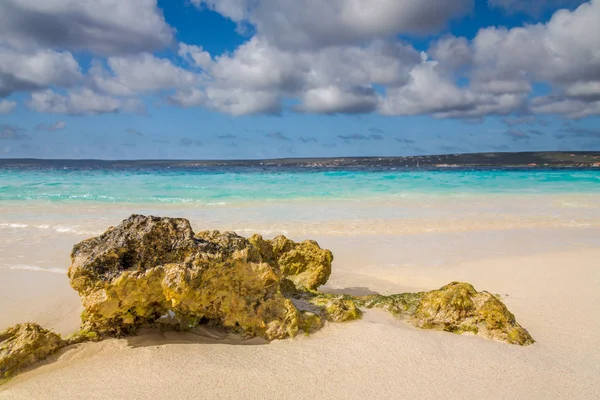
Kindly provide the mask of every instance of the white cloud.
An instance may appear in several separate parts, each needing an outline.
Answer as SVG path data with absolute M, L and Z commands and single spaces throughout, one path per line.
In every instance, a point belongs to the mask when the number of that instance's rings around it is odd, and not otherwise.
M 0 97 L 6 96 L 15 91 L 42 89 L 51 85 L 66 87 L 72 86 L 83 78 L 78 64 L 71 53 L 48 50 L 41 50 L 33 52 L 22 52 L 0 47 Z
M 103 55 L 123 54 L 157 50 L 169 45 L 173 38 L 173 30 L 166 22 L 155 0 L 124 1 L 120 0 L 1 0 L 0 5 L 0 44 L 4 43 L 16 48 L 31 48 L 46 47 L 77 51 L 84 50 Z
M 186 88 L 201 83 L 202 75 L 191 72 L 176 66 L 169 59 L 159 58 L 147 53 L 142 53 L 134 56 L 115 57 L 108 58 L 107 62 L 109 70 L 107 70 L 97 61 L 90 71 L 90 78 L 95 88 L 110 95 L 123 96 L 166 89 Z
M 563 115 L 573 119 L 579 119 L 600 114 L 600 101 L 586 102 L 579 100 L 553 96 L 544 96 L 532 99 L 531 110 L 536 113 L 543 114 L 552 114 Z
M 174 104 L 183 107 L 188 108 L 186 107 L 200 106 L 206 104 L 206 97 L 203 91 L 197 88 L 190 88 L 186 89 L 180 90 L 173 95 L 169 97 L 169 101 Z
M 194 65 L 204 69 L 208 69 L 212 64 L 213 61 L 211 55 L 207 52 L 203 50 L 202 46 L 189 45 L 184 43 L 180 43 L 179 46 L 178 55 L 183 58 L 186 59 Z
M 16 108 L 17 104 L 15 101 L 4 100 L 0 100 L 0 114 L 8 114 L 12 113 L 15 108 Z
M 470 91 L 458 88 L 452 80 L 440 73 L 437 62 L 425 60 L 411 71 L 409 84 L 394 88 L 388 89 L 386 98 L 381 105 L 380 111 L 386 115 L 408 115 L 436 113 L 441 113 L 459 110 L 467 110 L 475 107 L 475 97 Z
M 241 1 L 197 1 L 239 22 L 248 21 L 256 27 L 256 35 L 232 53 L 212 59 L 199 48 L 189 49 L 183 46 L 179 53 L 190 60 L 192 52 L 198 53 L 203 69 L 213 78 L 207 86 L 179 92 L 176 97 L 180 104 L 210 104 L 214 108 L 227 112 L 229 102 L 237 104 L 237 111 L 273 110 L 274 106 L 271 102 L 288 97 L 301 100 L 296 110 L 315 113 L 368 112 L 376 108 L 384 114 L 395 115 L 430 114 L 438 118 L 476 118 L 527 111 L 527 96 L 532 92 L 532 82 L 547 82 L 557 91 L 583 104 L 600 98 L 600 42 L 589 39 L 600 34 L 600 0 L 595 0 L 573 11 L 564 10 L 556 13 L 548 23 L 510 29 L 493 27 L 481 29 L 472 42 L 464 38 L 446 36 L 434 43 L 422 63 L 414 49 L 393 39 L 377 39 L 386 32 L 411 31 L 395 19 L 395 28 L 386 28 L 386 19 L 379 14 L 383 5 L 387 3 L 389 16 L 400 9 L 407 10 L 407 2 L 401 1 L 391 5 L 384 0 L 367 4 L 359 0 L 352 3 L 335 1 L 327 2 L 312 1 L 300 3 L 288 1 L 273 3 L 267 0 L 247 2 Z M 270 100 L 256 107 L 240 105 L 255 92 Z M 206 95 L 208 87 L 215 93 L 230 90 L 226 102 L 211 102 Z M 346 35 L 343 21 L 345 17 L 356 23 L 352 34 Z M 570 111 L 566 115 L 593 115 L 595 108 L 591 106 L 578 113 Z M 415 12 L 432 6 L 426 1 L 412 4 Z M 380 97 L 373 89 L 373 85 L 386 86 L 386 94 Z M 380 26 L 371 30 L 370 17 L 378 15 Z M 309 13 L 294 13 L 298 7 L 313 10 Z M 468 78 L 466 85 L 457 85 L 458 77 Z M 328 23 L 319 23 L 324 16 L 329 16 Z M 532 111 L 549 108 L 536 105 Z M 321 42 L 322 46 L 314 46 L 313 39 Z M 445 9 L 446 17 L 453 15 Z M 356 11 L 363 6 L 361 15 Z M 270 16 L 265 11 L 269 5 Z
M 259 35 L 282 47 L 294 48 L 303 47 L 320 47 L 356 43 L 379 37 L 395 35 L 401 33 L 425 33 L 434 32 L 444 27 L 448 20 L 469 11 L 473 5 L 473 0 L 455 0 L 451 1 L 425 0 L 416 1 L 412 0 L 306 0 L 302 1 L 292 0 L 191 0 L 198 6 L 206 6 L 239 23 L 249 23 L 255 27 Z
M 497 95 L 475 92 L 471 89 L 458 87 L 451 76 L 446 75 L 444 70 L 440 68 L 438 62 L 429 60 L 424 58 L 423 62 L 412 70 L 410 82 L 406 85 L 396 88 L 388 89 L 386 98 L 381 104 L 380 112 L 387 115 L 407 115 L 430 114 L 438 118 L 478 118 L 490 115 L 506 115 L 523 105 L 524 97 L 507 94 L 503 95 Z
M 469 41 L 465 37 L 446 36 L 433 43 L 432 47 L 429 50 L 429 55 L 441 63 L 444 68 L 457 69 L 471 64 L 473 55 Z
M 92 115 L 117 112 L 122 107 L 123 103 L 121 100 L 114 98 L 97 94 L 89 89 L 84 89 L 69 92 L 66 97 L 49 89 L 44 91 L 33 92 L 30 101 L 26 104 L 36 111 L 46 113 L 53 113 L 73 115 Z
M 358 87 L 348 90 L 344 90 L 335 86 L 312 88 L 302 94 L 301 99 L 302 102 L 298 109 L 304 112 L 333 114 L 336 113 L 368 113 L 372 112 L 376 109 L 378 102 L 378 97 L 370 87 Z
M 377 96 L 372 88 L 372 84 L 401 84 L 407 81 L 410 71 L 420 60 L 419 55 L 412 47 L 397 41 L 375 41 L 365 46 L 338 46 L 315 50 L 292 51 L 277 48 L 267 41 L 256 36 L 230 54 L 218 57 L 205 68 L 211 78 L 202 87 L 181 90 L 170 100 L 184 106 L 209 104 L 212 108 L 227 112 L 235 107 L 235 113 L 264 112 L 279 112 L 282 98 L 299 98 L 302 102 L 297 109 L 304 112 L 327 113 L 348 112 L 368 112 L 374 110 L 377 103 Z M 247 101 L 254 104 L 242 104 Z
M 181 107 L 202 106 L 233 115 L 281 112 L 285 99 L 297 102 L 293 109 L 300 112 L 333 114 L 378 112 L 388 115 L 431 115 L 437 118 L 482 118 L 489 115 L 547 113 L 579 118 L 600 114 L 600 40 L 600 0 L 592 0 L 576 9 L 557 11 L 548 22 L 514 28 L 490 27 L 481 29 L 473 39 L 445 35 L 431 45 L 427 53 L 420 54 L 410 45 L 397 38 L 399 34 L 434 32 L 444 26 L 448 20 L 469 11 L 474 1 L 397 0 L 191 0 L 196 6 L 211 8 L 241 25 L 251 25 L 254 36 L 233 51 L 213 57 L 202 46 L 180 43 L 176 49 L 178 59 L 159 57 L 151 52 L 172 43 L 173 33 L 154 0 L 125 1 L 109 0 L 84 1 L 68 0 L 6 0 L 0 4 L 0 98 L 20 90 L 33 92 L 28 107 L 43 112 L 83 115 L 122 111 L 143 114 L 147 111 L 137 95 L 156 94 Z M 88 50 L 98 56 L 85 76 L 72 52 Z M 536 82 L 550 87 L 551 95 L 528 101 Z M 0 105 L 0 113 L 15 107 L 5 100 Z M 508 4 L 511 0 L 489 0 L 496 5 Z
M 171 102 L 184 107 L 189 107 L 199 105 L 211 108 L 221 112 L 233 115 L 240 115 L 262 113 L 270 113 L 275 114 L 281 112 L 281 100 L 277 92 L 262 90 L 247 90 L 239 88 L 224 89 L 210 86 L 203 91 L 196 89 L 180 91 L 170 98 Z
M 592 39 L 600 36 L 600 0 L 594 0 L 581 6 L 573 12 L 563 10 L 556 12 L 548 23 L 510 29 L 500 28 L 487 28 L 480 31 L 474 40 L 475 54 L 475 62 L 480 81 L 493 77 L 499 77 L 504 80 L 525 81 L 533 80 L 551 83 L 568 91 L 571 85 L 581 86 L 582 82 L 595 84 L 600 82 L 600 41 Z M 586 96 L 594 95 L 589 88 L 586 92 Z M 575 95 L 578 91 L 576 88 L 571 90 Z
M 488 109 L 503 114 L 513 105 L 513 111 L 524 109 L 523 97 L 532 92 L 532 82 L 544 82 L 555 91 L 552 96 L 534 101 L 530 107 L 533 112 L 562 114 L 574 119 L 598 114 L 595 102 L 600 99 L 600 42 L 591 38 L 600 37 L 600 0 L 593 0 L 572 11 L 562 10 L 555 13 L 548 23 L 508 29 L 500 27 L 482 28 L 470 44 L 462 38 L 443 38 L 432 46 L 429 53 L 441 63 L 438 69 L 466 68 L 470 83 L 468 90 L 477 97 L 476 103 L 481 103 L 478 108 L 481 112 Z M 496 95 L 496 101 L 489 102 L 489 95 Z

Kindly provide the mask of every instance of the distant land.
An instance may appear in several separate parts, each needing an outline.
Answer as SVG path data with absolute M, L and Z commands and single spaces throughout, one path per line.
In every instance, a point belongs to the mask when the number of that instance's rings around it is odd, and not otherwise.
M 600 168 L 600 151 L 592 152 L 579 152 L 549 152 L 481 153 L 391 157 L 348 157 L 326 158 L 296 158 L 253 160 L 94 160 L 74 159 L 70 160 L 48 159 L 0 159 L 0 168 L 16 168 L 25 169 L 29 168 L 52 169 L 62 168 L 85 169 L 119 169 L 160 168 L 199 168 L 226 167 L 259 169 L 268 168 L 323 168 L 327 169 L 356 168 L 379 168 L 383 169 L 396 168 L 422 168 L 426 169 L 453 168 Z

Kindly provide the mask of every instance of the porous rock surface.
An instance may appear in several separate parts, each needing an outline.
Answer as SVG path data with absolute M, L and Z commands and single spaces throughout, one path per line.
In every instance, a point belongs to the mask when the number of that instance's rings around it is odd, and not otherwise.
M 72 287 L 79 292 L 83 302 L 82 331 L 107 336 L 117 336 L 135 333 L 140 326 L 168 325 L 185 331 L 205 322 L 227 328 L 249 337 L 259 336 L 269 340 L 292 337 L 302 331 L 309 333 L 322 327 L 325 321 L 342 322 L 358 319 L 362 316 L 361 308 L 381 308 L 417 327 L 460 333 L 468 332 L 508 343 L 524 345 L 533 343 L 533 339 L 499 299 L 487 292 L 477 292 L 470 284 L 454 282 L 435 291 L 384 296 L 376 295 L 359 297 L 321 293 L 315 289 L 326 283 L 331 273 L 332 253 L 312 241 L 297 243 L 282 236 L 267 241 L 257 234 L 247 239 L 231 232 L 205 231 L 195 234 L 186 219 L 133 215 L 121 224 L 98 237 L 83 241 L 74 247 L 69 275 Z
M 34 323 L 22 323 L 14 326 L 0 332 L 0 380 L 11 377 L 17 371 L 29 365 L 44 359 L 66 345 L 59 335 L 53 332 L 47 330 Z
M 101 236 L 83 241 L 75 246 L 72 253 L 72 263 L 68 273 L 72 287 L 80 294 L 84 308 L 81 328 L 104 335 L 121 335 L 133 333 L 139 326 L 162 324 L 170 324 L 181 329 L 189 329 L 201 323 L 211 323 L 238 331 L 247 336 L 260 336 L 270 340 L 295 336 L 298 331 L 310 331 L 322 324 L 319 316 L 308 310 L 301 310 L 282 293 L 282 282 L 297 289 L 312 290 L 325 283 L 330 275 L 333 256 L 329 250 L 321 249 L 315 241 L 296 243 L 282 236 L 266 241 L 259 234 L 247 239 L 230 232 L 206 231 L 195 235 L 187 219 L 148 217 L 134 214 L 117 227 L 110 229 Z
M 420 328 L 441 330 L 458 333 L 469 332 L 488 338 L 513 344 L 526 345 L 534 343 L 533 339 L 526 330 L 517 323 L 515 317 L 497 297 L 487 292 L 477 292 L 473 286 L 467 283 L 454 282 L 437 290 L 431 291 L 424 294 L 410 320 L 416 326 Z

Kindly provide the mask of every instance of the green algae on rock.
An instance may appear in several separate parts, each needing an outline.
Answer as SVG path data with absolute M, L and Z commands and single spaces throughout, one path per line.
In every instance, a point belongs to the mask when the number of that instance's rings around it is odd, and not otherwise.
M 0 379 L 5 379 L 10 377 L 19 370 L 44 359 L 66 345 L 59 335 L 51 331 L 44 329 L 37 324 L 33 323 L 22 323 L 14 326 L 0 332 Z
M 134 333 L 140 326 L 159 325 L 168 322 L 180 329 L 188 329 L 204 321 L 237 331 L 249 337 L 260 336 L 268 340 L 292 337 L 300 330 L 312 330 L 321 325 L 316 319 L 321 317 L 296 308 L 292 302 L 282 294 L 281 281 L 292 282 L 295 289 L 314 288 L 326 282 L 331 272 L 332 252 L 320 248 L 316 242 L 296 243 L 282 236 L 270 241 L 256 235 L 249 240 L 230 232 L 204 231 L 195 235 L 186 219 L 150 217 L 133 215 L 120 225 L 95 238 L 84 241 L 74 247 L 69 275 L 72 287 L 79 292 L 84 308 L 81 328 L 101 335 L 118 336 Z
M 454 282 L 437 290 L 428 292 L 423 296 L 409 322 L 420 328 L 441 330 L 458 333 L 469 332 L 488 338 L 513 344 L 526 345 L 534 343 L 533 339 L 527 331 L 517 323 L 515 317 L 498 298 L 487 292 L 477 292 L 473 286 L 467 283 Z
M 391 296 L 373 295 L 365 296 L 357 298 L 357 303 L 361 306 L 369 309 L 374 308 L 379 308 L 387 311 L 396 317 L 401 318 L 407 318 L 411 316 L 415 313 L 417 307 L 425 294 L 423 291 L 418 293 L 408 293 L 389 295 Z

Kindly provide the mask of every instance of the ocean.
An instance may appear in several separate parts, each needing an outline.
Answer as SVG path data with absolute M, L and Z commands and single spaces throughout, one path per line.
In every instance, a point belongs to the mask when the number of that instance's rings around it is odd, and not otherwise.
M 269 238 L 282 233 L 296 239 L 318 239 L 332 249 L 342 248 L 340 258 L 348 263 L 361 261 L 365 265 L 423 262 L 427 257 L 415 253 L 415 249 L 436 249 L 436 243 L 444 243 L 430 259 L 432 263 L 447 263 L 458 256 L 473 257 L 496 251 L 499 242 L 514 241 L 532 251 L 537 248 L 595 244 L 600 221 L 600 169 L 471 169 L 457 168 L 437 169 L 385 168 L 369 166 L 338 167 L 256 166 L 221 166 L 195 167 L 151 166 L 101 167 L 79 163 L 76 167 L 42 166 L 0 168 L 0 266 L 4 268 L 63 273 L 68 265 L 70 249 L 76 242 L 101 233 L 133 213 L 188 218 L 196 231 L 209 229 L 231 230 L 247 236 L 257 232 Z M 546 232 L 569 229 L 568 240 Z M 402 253 L 402 260 L 392 260 L 391 250 Z M 455 251 L 461 243 L 465 251 Z
M 250 202 L 312 200 L 337 200 L 354 199 L 377 200 L 427 196 L 452 196 L 486 194 L 523 194 L 600 193 L 600 170 L 575 170 L 569 169 L 551 170 L 459 169 L 437 170 L 386 170 L 365 168 L 359 170 L 276 168 L 263 169 L 259 168 L 216 167 L 212 168 L 184 168 L 70 169 L 20 168 L 0 169 L 0 201 L 100 202 L 145 204 L 162 203 L 192 203 L 200 205 L 229 205 Z

